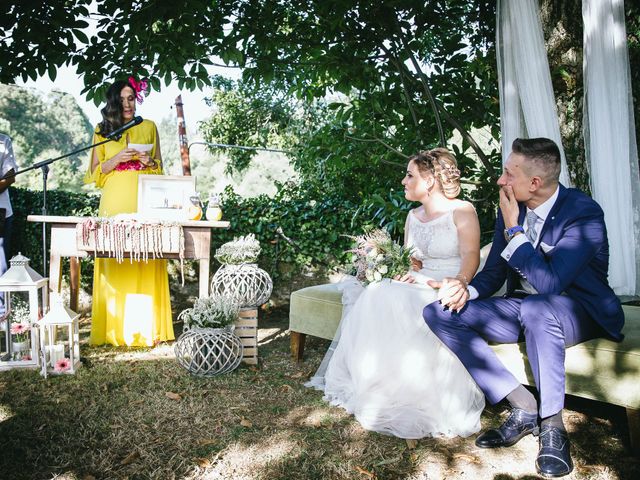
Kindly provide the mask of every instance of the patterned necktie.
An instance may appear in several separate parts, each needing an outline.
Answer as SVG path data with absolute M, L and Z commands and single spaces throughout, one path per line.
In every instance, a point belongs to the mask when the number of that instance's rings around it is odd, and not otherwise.
M 539 217 L 532 211 L 528 211 L 526 215 L 527 229 L 525 235 L 534 246 L 537 238 L 538 233 L 535 229 L 536 223 Z

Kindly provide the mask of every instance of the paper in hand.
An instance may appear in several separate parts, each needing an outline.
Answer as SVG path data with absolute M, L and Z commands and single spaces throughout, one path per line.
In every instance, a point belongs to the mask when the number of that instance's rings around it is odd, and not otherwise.
M 153 144 L 139 144 L 129 143 L 127 148 L 133 149 L 139 152 L 149 152 L 153 149 Z

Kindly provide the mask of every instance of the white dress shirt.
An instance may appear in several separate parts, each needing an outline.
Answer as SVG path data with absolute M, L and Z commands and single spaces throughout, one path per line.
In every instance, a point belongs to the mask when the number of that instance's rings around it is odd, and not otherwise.
M 553 194 L 544 202 L 532 211 L 538 216 L 535 226 L 537 237 L 533 248 L 537 246 L 541 237 L 541 232 L 545 222 L 559 195 L 559 185 Z M 525 243 L 530 241 L 524 234 L 514 236 L 501 253 L 502 258 L 508 261 L 518 248 Z M 521 282 L 522 290 L 528 293 L 533 294 L 537 293 L 536 289 L 525 279 L 521 277 Z M 468 289 L 470 296 L 469 301 L 479 297 L 478 291 L 473 286 L 469 286 Z M 523 227 L 526 233 L 528 227 L 526 221 Z M 526 213 L 532 210 L 527 208 L 525 214 L 526 219 Z

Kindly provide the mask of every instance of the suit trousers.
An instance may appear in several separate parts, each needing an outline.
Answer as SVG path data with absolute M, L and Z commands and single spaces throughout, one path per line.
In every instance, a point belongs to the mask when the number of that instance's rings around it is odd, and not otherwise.
M 469 301 L 459 313 L 452 313 L 438 302 L 425 306 L 423 316 L 428 326 L 463 363 L 489 401 L 494 405 L 519 386 L 519 382 L 500 361 L 487 342 L 502 343 L 514 343 L 525 340 L 527 354 L 539 395 L 539 414 L 542 419 L 560 412 L 564 405 L 565 383 L 565 348 L 593 338 L 605 336 L 603 329 L 591 318 L 580 304 L 568 296 L 534 294 L 523 298 L 493 297 Z

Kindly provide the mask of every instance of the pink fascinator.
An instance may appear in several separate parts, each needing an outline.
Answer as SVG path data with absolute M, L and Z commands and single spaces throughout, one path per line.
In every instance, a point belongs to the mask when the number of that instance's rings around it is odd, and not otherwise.
M 139 83 L 132 75 L 128 80 L 130 85 L 136 93 L 136 99 L 138 104 L 142 104 L 145 96 L 148 85 L 148 82 L 145 80 L 141 80 Z

